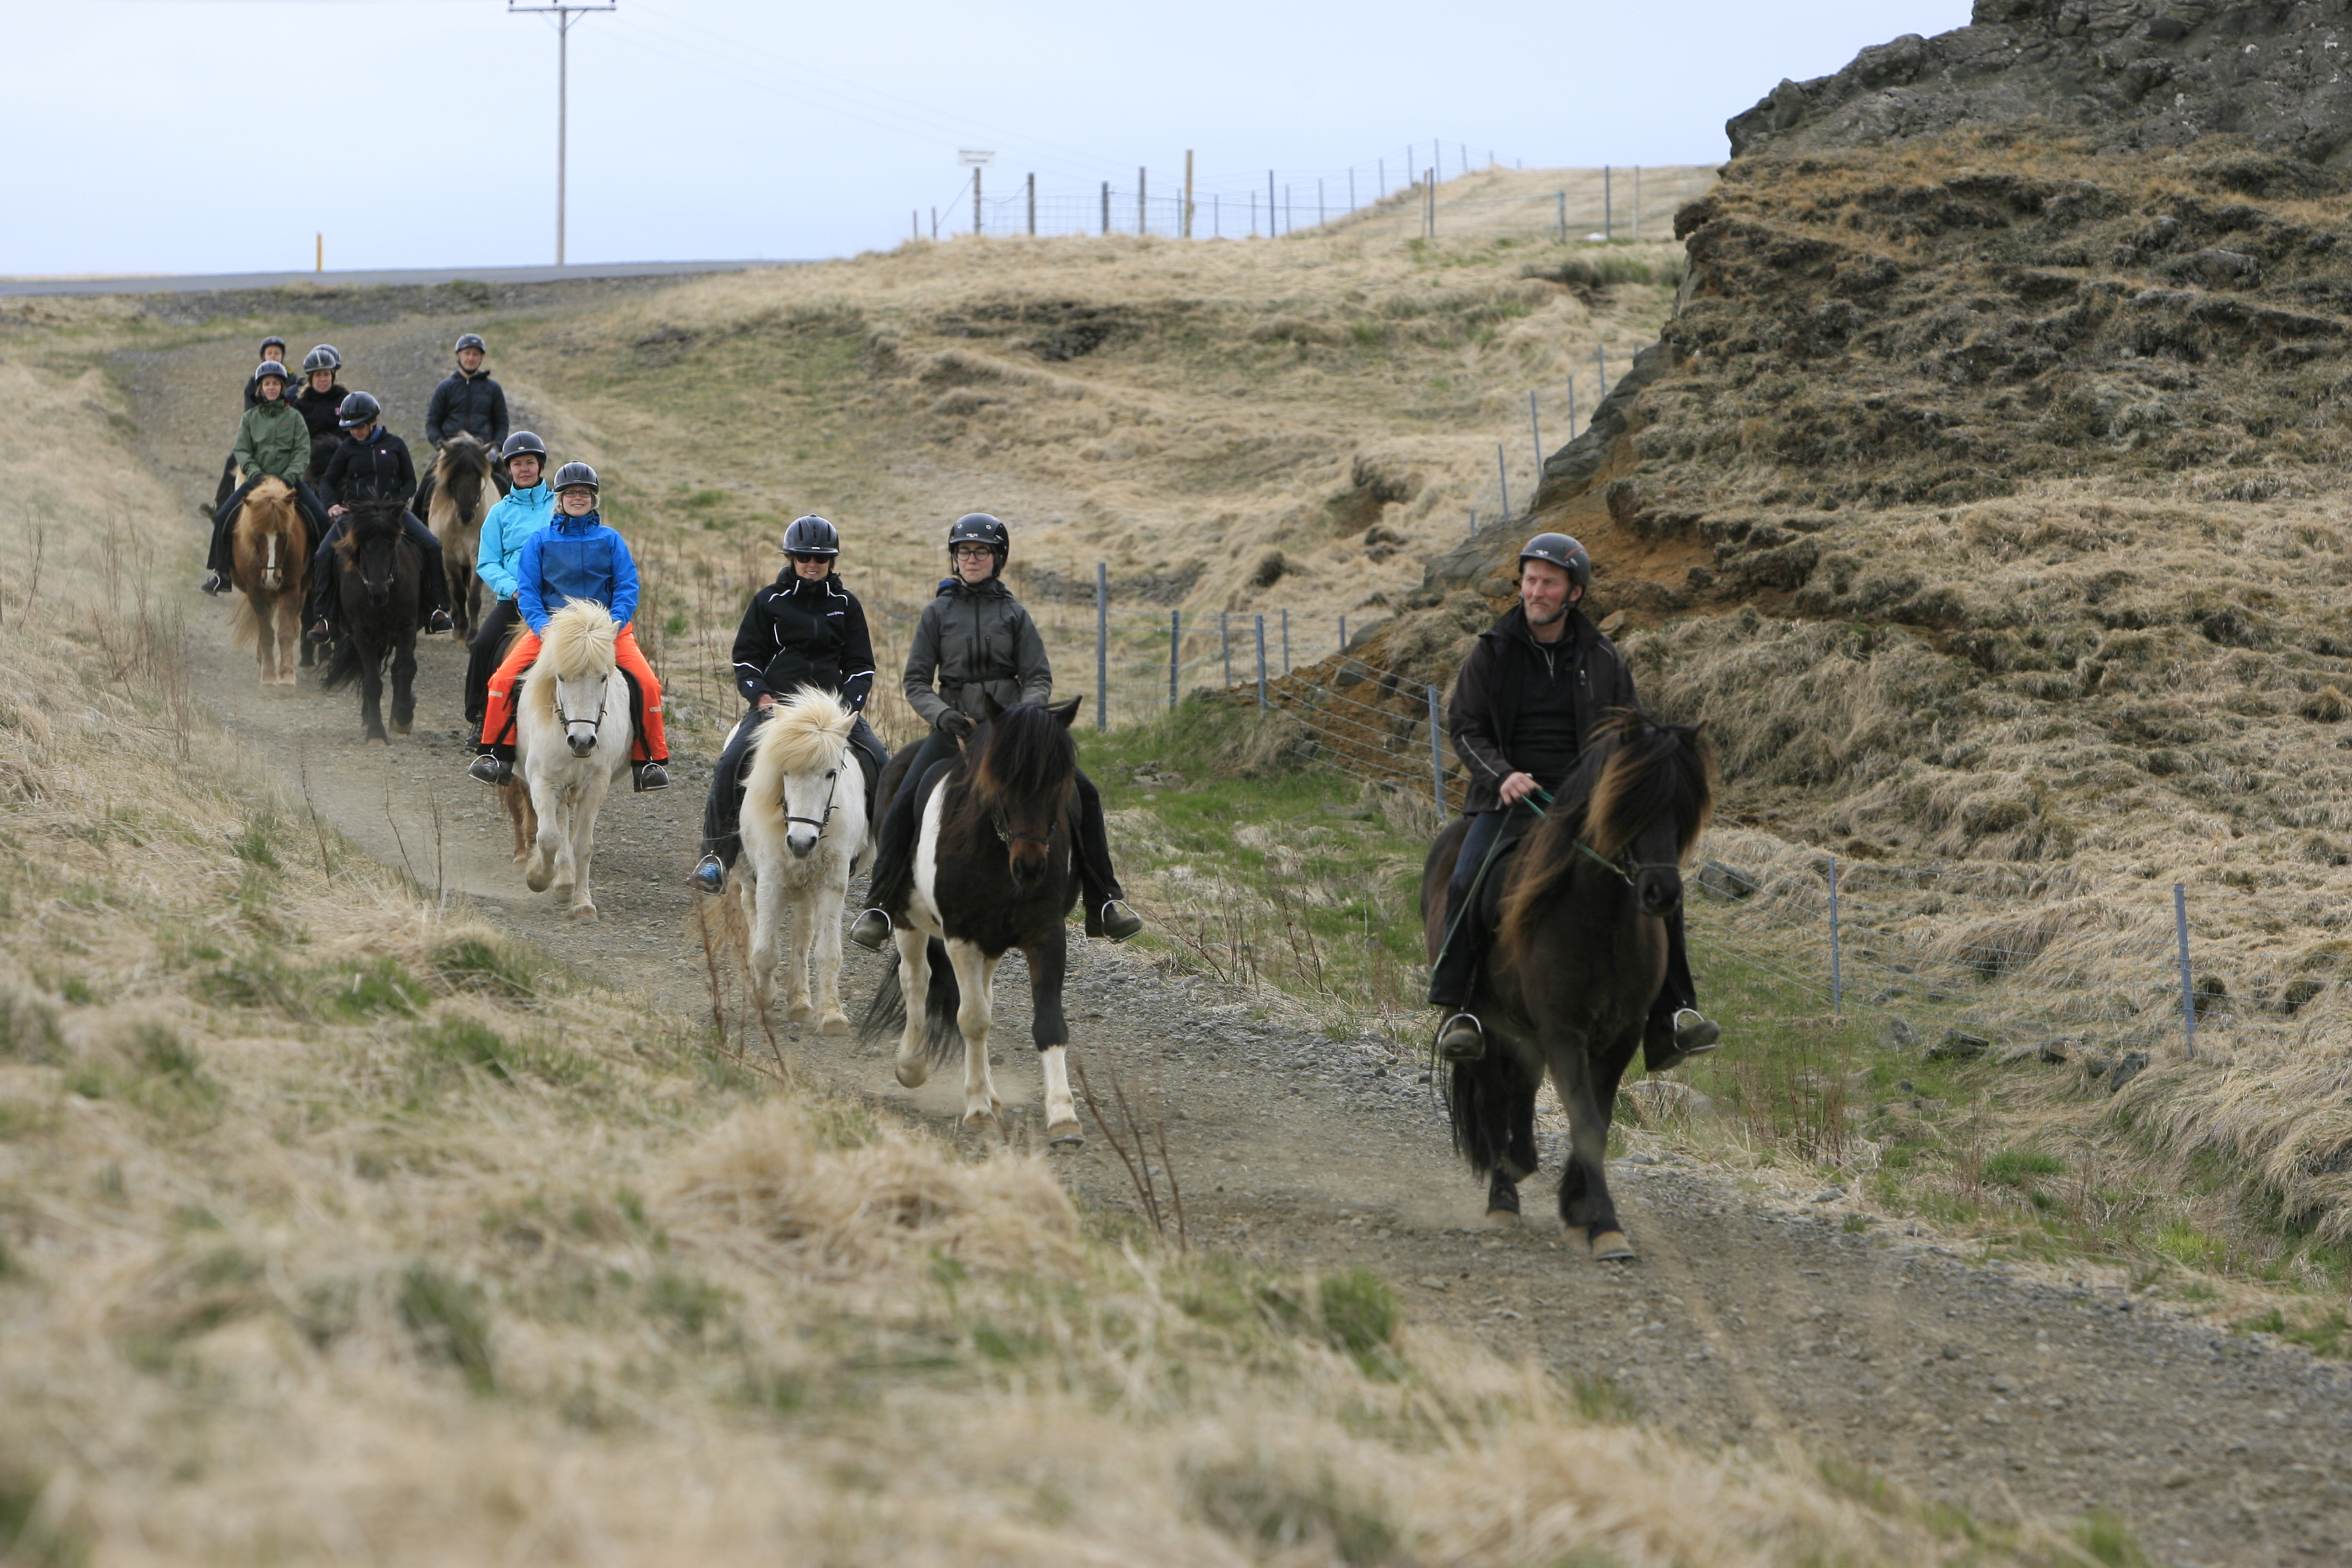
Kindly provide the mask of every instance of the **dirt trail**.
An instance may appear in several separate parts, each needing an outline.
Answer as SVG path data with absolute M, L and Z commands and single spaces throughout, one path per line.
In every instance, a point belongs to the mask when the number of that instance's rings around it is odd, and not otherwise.
M 1292 1268 L 1370 1267 L 1398 1285 L 1412 1314 L 1578 1378 L 1609 1378 L 1643 1415 L 1709 1442 L 1797 1441 L 1996 1518 L 2029 1513 L 2061 1521 L 2101 1506 L 2128 1520 L 2158 1560 L 2184 1564 L 2346 1561 L 2352 1543 L 2352 1375 L 2296 1351 L 2171 1318 L 2123 1294 L 1966 1264 L 1926 1239 L 1843 1229 L 1842 1204 L 1778 1205 L 1676 1162 L 1618 1161 L 1612 1173 L 1641 1263 L 1601 1268 L 1566 1249 L 1542 1193 L 1558 1156 L 1549 1145 L 1524 1229 L 1481 1228 L 1482 1190 L 1451 1155 L 1430 1089 L 1370 1042 L 1339 1042 L 1266 1022 L 1097 942 L 1076 942 L 1071 1013 L 1077 1059 L 1167 1094 L 1169 1136 L 1193 1239 Z M 465 780 L 457 702 L 461 654 L 444 637 L 422 649 L 416 733 L 381 751 L 360 743 L 355 698 L 262 692 L 249 655 L 228 646 L 226 607 L 184 588 L 204 691 L 254 758 L 370 855 L 470 899 L 484 916 L 595 977 L 695 1015 L 707 1005 L 683 874 L 693 857 L 706 760 L 688 758 L 668 795 L 613 799 L 604 816 L 594 877 L 602 921 L 585 928 L 563 921 L 556 900 L 523 890 L 505 821 L 488 793 Z M 157 435 L 150 458 L 177 493 L 196 500 L 216 476 L 236 359 L 218 347 L 143 358 L 122 367 Z M 886 1051 L 795 1032 L 788 1037 L 804 1071 L 954 1133 L 954 1073 L 911 1095 L 891 1082 Z M 343 352 L 366 362 L 405 435 L 445 351 L 440 324 L 407 322 L 343 331 Z M 1034 1127 L 1038 1091 L 1018 963 L 1003 978 L 1002 1090 Z M 1131 1207 L 1126 1173 L 1098 1137 L 1059 1167 L 1086 1203 Z M 881 961 L 852 947 L 844 992 L 863 999 L 881 977 Z M 193 512 L 165 576 L 193 582 L 202 543 Z

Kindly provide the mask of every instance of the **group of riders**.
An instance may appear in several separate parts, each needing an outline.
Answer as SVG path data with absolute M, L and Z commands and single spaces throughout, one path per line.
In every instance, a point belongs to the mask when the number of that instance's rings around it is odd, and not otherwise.
M 1480 637 L 1465 658 L 1448 704 L 1448 732 L 1468 774 L 1468 828 L 1447 893 L 1444 942 L 1430 980 L 1441 1058 L 1475 1061 L 1486 1052 L 1486 1029 L 1469 1008 L 1492 923 L 1479 912 L 1491 866 L 1537 820 L 1608 710 L 1637 705 L 1631 673 L 1614 646 L 1580 608 L 1593 578 L 1591 556 L 1573 538 L 1548 531 L 1529 541 L 1518 556 L 1519 601 Z M 535 433 L 509 430 L 505 394 L 485 370 L 485 340 L 469 332 L 456 342 L 457 370 L 432 394 L 425 431 L 435 447 L 464 430 L 499 456 L 500 497 L 482 522 L 476 569 L 497 600 L 472 639 L 465 691 L 467 720 L 480 729 L 469 777 L 500 786 L 513 775 L 513 696 L 553 612 L 577 598 L 602 604 L 619 625 L 615 651 L 638 710 L 632 773 L 640 792 L 668 787 L 659 682 L 633 636 L 639 580 L 626 541 L 601 520 L 596 470 L 574 460 L 544 476 L 548 448 Z M 866 949 L 883 949 L 913 895 L 919 781 L 955 757 L 964 738 L 1003 708 L 1048 700 L 1053 678 L 1042 636 L 1003 579 L 1012 535 L 998 517 L 973 511 L 948 529 L 948 573 L 922 613 L 901 679 L 907 700 L 929 730 L 881 826 L 867 902 L 849 934 Z M 693 885 L 715 894 L 738 855 L 742 773 L 753 740 L 778 700 L 805 687 L 829 691 L 857 717 L 849 742 L 874 794 L 887 752 L 863 715 L 877 673 L 865 610 L 837 574 L 843 538 L 833 521 L 809 514 L 787 526 L 779 576 L 752 595 L 733 643 L 733 677 L 748 707 L 713 768 Z M 284 480 L 320 541 L 312 572 L 311 636 L 332 637 L 337 615 L 331 555 L 355 505 L 415 500 L 419 476 L 405 445 L 384 427 L 377 398 L 340 385 L 341 355 L 324 343 L 305 356 L 303 386 L 289 399 L 284 340 L 270 338 L 248 380 L 233 459 L 242 481 L 218 508 L 205 592 L 226 587 L 233 522 L 245 497 L 266 476 Z M 1121 942 L 1143 928 L 1116 878 L 1098 790 L 1080 773 L 1070 820 L 1087 933 Z M 1717 1047 L 1720 1026 L 1698 1014 L 1679 909 L 1667 920 L 1667 973 L 1643 1039 L 1653 1072 Z M 402 525 L 419 552 L 425 632 L 451 630 L 441 544 L 410 510 Z

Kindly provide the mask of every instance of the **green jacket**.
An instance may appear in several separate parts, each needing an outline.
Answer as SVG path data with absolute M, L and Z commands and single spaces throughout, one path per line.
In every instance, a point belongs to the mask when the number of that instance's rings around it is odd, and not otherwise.
M 268 473 L 293 487 L 309 466 L 311 436 L 303 416 L 282 399 L 257 405 L 243 415 L 233 452 L 242 479 Z

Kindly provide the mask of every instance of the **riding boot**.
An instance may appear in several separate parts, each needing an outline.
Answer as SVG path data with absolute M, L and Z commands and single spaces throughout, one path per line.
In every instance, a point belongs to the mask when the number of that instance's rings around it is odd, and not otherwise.
M 1665 979 L 1645 1026 L 1643 1042 L 1645 1068 L 1652 1073 L 1668 1071 L 1693 1057 L 1719 1048 L 1721 1026 L 1697 1013 L 1695 984 L 1688 963 L 1683 912 L 1679 908 L 1667 915 L 1667 960 Z
M 742 771 L 769 710 L 754 707 L 745 715 L 714 764 L 704 810 L 701 847 L 706 859 L 715 859 L 722 868 L 732 866 L 740 852 L 740 828 L 742 794 Z
M 877 952 L 888 941 L 892 916 L 911 893 L 913 843 L 917 831 L 915 795 L 919 784 L 911 768 L 881 826 L 866 901 L 868 907 L 853 925 L 850 936 L 860 944 Z

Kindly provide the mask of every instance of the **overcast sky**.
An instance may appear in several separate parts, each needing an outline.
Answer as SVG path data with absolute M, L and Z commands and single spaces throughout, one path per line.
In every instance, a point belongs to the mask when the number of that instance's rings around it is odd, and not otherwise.
M 1067 0 L 797 5 L 769 0 L 618 0 L 618 9 L 577 19 L 571 38 L 569 260 L 827 257 L 896 244 L 915 212 L 954 205 L 965 182 L 959 148 L 992 148 L 990 195 L 1034 172 L 1045 200 L 1091 201 L 1102 179 L 1131 193 L 1139 164 L 1172 192 L 1193 149 L 1199 190 L 1244 200 L 1274 167 L 1285 180 L 1372 183 L 1428 161 L 1430 142 L 1528 166 L 1718 163 L 1727 152 L 1721 124 L 1779 82 L 1833 72 L 1867 44 L 1965 25 L 1969 0 L 1726 1 L 1294 5 L 1210 0 L 1170 11 Z M 0 0 L 0 274 L 307 269 L 320 231 L 330 268 L 546 263 L 553 256 L 557 45 L 551 17 L 509 15 L 500 0 Z

